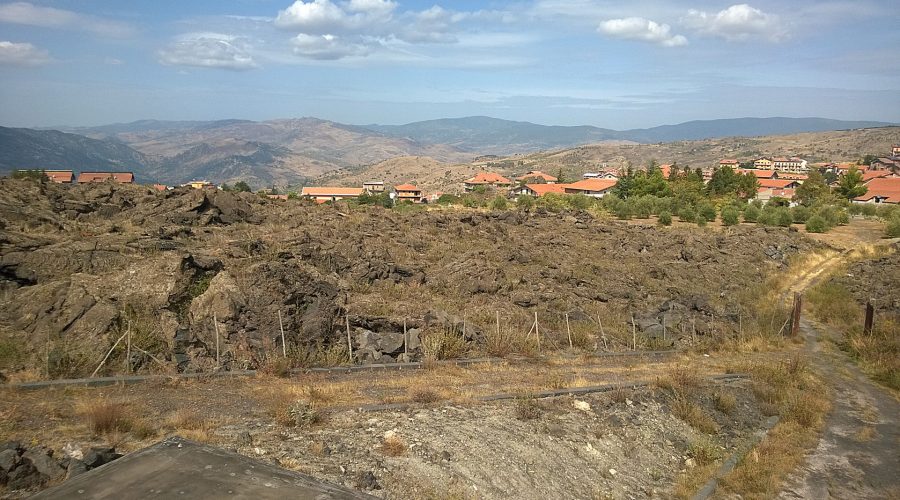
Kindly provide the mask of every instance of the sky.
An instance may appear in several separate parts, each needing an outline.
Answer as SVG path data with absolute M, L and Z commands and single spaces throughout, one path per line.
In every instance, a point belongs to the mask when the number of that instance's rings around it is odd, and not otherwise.
M 529 0 L 512 1 L 296 0 L 55 0 L 12 3 L 0 0 L 0 125 L 28 127 L 88 126 L 148 119 L 170 120 L 269 119 L 310 116 L 352 124 L 399 124 L 422 120 L 479 115 L 553 125 L 592 125 L 621 130 L 703 119 L 780 116 L 900 122 L 900 3 L 895 0 L 756 0 L 749 4 L 700 0 L 685 1 Z

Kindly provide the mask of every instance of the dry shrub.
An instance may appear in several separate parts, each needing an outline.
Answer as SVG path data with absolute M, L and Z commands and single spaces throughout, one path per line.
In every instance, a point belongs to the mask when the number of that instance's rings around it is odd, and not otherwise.
M 310 442 L 308 449 L 312 455 L 320 457 L 325 455 L 327 447 L 324 442 L 320 441 Z
M 686 398 L 682 397 L 676 397 L 672 403 L 672 410 L 674 415 L 699 431 L 709 434 L 715 434 L 718 430 L 718 425 L 700 406 Z
M 624 404 L 630 395 L 632 391 L 624 387 L 617 387 L 607 392 L 611 401 L 616 402 L 614 403 Z
M 310 403 L 302 400 L 297 400 L 286 409 L 287 417 L 281 421 L 285 425 L 299 427 L 307 427 L 322 421 L 322 414 L 315 409 Z
M 813 393 L 794 391 L 788 398 L 785 404 L 785 409 L 783 413 L 783 418 L 795 421 L 802 426 L 808 428 L 812 428 L 820 426 L 828 407 L 827 401 L 822 399 L 821 396 Z
M 171 413 L 167 419 L 167 426 L 176 430 L 198 430 L 208 428 L 208 421 L 194 410 L 183 408 Z
M 469 347 L 467 342 L 461 333 L 453 329 L 443 329 L 426 333 L 421 340 L 422 345 L 426 358 L 434 360 L 457 359 L 465 356 L 468 352 Z
M 86 406 L 84 412 L 89 427 L 93 433 L 98 435 L 107 433 L 118 432 L 128 432 L 131 428 L 133 422 L 133 418 L 125 404 L 118 402 L 114 402 L 103 400 Z
M 729 392 L 716 392 L 713 397 L 715 408 L 725 414 L 731 414 L 735 408 L 737 401 L 735 396 Z
M 569 386 L 570 380 L 565 374 L 556 372 L 547 372 L 544 378 L 545 379 L 542 385 L 551 389 L 555 389 L 555 390 L 567 388 Z
M 290 376 L 294 367 L 292 359 L 283 357 L 273 356 L 267 356 L 260 364 L 258 370 L 260 373 L 281 378 L 286 378 Z
M 414 388 L 409 393 L 410 398 L 413 402 L 426 404 L 438 402 L 444 398 L 435 390 L 427 388 Z
M 318 403 L 329 403 L 335 400 L 336 396 L 334 393 L 334 389 L 323 389 L 323 388 L 310 385 L 306 389 L 306 395 L 311 402 Z
M 701 466 L 707 465 L 713 463 L 720 458 L 720 450 L 713 441 L 707 438 L 702 438 L 691 443 L 687 451 L 688 455 L 695 460 L 696 465 Z
M 658 379 L 656 385 L 661 388 L 670 391 L 676 395 L 685 397 L 694 395 L 703 383 L 702 377 L 695 370 L 681 365 L 670 370 L 668 374 Z
M 132 436 L 139 440 L 145 440 L 154 438 L 159 434 L 159 429 L 151 422 L 145 419 L 135 419 L 132 423 L 130 432 Z
M 397 435 L 391 435 L 384 438 L 382 442 L 381 449 L 382 453 L 387 456 L 396 457 L 402 456 L 407 453 L 408 447 L 405 441 Z
M 516 399 L 515 410 L 516 418 L 523 421 L 536 419 L 540 417 L 542 413 L 542 409 L 535 399 L 531 397 L 521 397 Z

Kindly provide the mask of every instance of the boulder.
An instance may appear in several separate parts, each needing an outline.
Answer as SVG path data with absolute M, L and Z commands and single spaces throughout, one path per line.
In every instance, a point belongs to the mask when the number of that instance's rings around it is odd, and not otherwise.
M 88 468 L 95 468 L 104 465 L 117 459 L 124 455 L 115 452 L 115 448 L 109 447 L 92 447 L 85 456 L 83 461 Z
M 53 451 L 47 448 L 39 446 L 28 450 L 22 455 L 23 459 L 29 461 L 39 473 L 54 481 L 62 480 L 65 476 L 66 470 L 52 457 Z
M 19 462 L 19 455 L 15 449 L 7 449 L 0 452 L 0 471 L 8 472 L 12 471 Z
M 8 473 L 7 482 L 7 490 L 21 490 L 39 487 L 49 479 L 45 476 L 41 475 L 30 461 L 26 460 L 21 463 L 12 471 Z
M 74 458 L 69 460 L 65 477 L 66 481 L 70 479 L 86 472 L 87 472 L 88 468 L 86 464 L 82 460 L 74 459 Z

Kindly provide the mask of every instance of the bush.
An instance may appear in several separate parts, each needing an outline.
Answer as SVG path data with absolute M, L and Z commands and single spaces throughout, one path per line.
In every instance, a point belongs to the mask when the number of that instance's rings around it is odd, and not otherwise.
M 723 208 L 721 216 L 722 216 L 722 220 L 725 226 L 732 226 L 738 224 L 739 220 L 739 213 L 737 209 L 733 207 L 730 206 Z
M 520 209 L 529 210 L 533 208 L 535 204 L 534 197 L 526 195 L 521 195 L 523 196 L 518 196 L 516 200 L 516 204 Z
M 590 197 L 583 194 L 576 194 L 572 195 L 566 195 L 565 200 L 569 206 L 573 209 L 578 210 L 587 210 L 591 205 L 594 200 Z
M 655 197 L 649 196 L 644 196 L 635 200 L 633 205 L 635 212 L 635 216 L 640 219 L 645 219 L 649 218 L 654 208 L 654 201 Z
M 659 213 L 658 220 L 659 224 L 665 226 L 670 226 L 672 223 L 672 214 L 668 211 L 663 211 Z
M 802 205 L 792 208 L 791 210 L 793 217 L 793 221 L 796 223 L 806 223 L 809 218 L 811 214 L 811 210 L 807 207 Z
M 824 218 L 819 215 L 812 215 L 807 221 L 805 227 L 807 232 L 814 233 L 822 233 L 827 232 L 829 228 L 827 222 Z
M 900 213 L 895 213 L 894 216 L 889 219 L 886 226 L 886 236 L 890 238 L 895 238 L 900 237 Z
M 459 196 L 454 195 L 450 194 L 443 194 L 437 199 L 436 203 L 440 205 L 450 205 L 459 204 L 461 200 Z
M 613 212 L 617 218 L 625 220 L 630 219 L 633 213 L 633 208 L 630 203 L 624 201 L 619 203 L 613 208 Z
M 754 204 L 750 204 L 744 211 L 744 222 L 754 223 L 758 221 L 760 215 L 760 211 L 758 207 Z
M 508 207 L 508 203 L 506 198 L 502 195 L 498 195 L 492 199 L 488 207 L 493 210 L 506 210 Z
M 699 216 L 705 220 L 711 222 L 716 220 L 717 213 L 715 208 L 712 204 L 704 203 L 699 208 Z
M 788 227 L 792 225 L 794 219 L 792 214 L 789 208 L 783 206 L 777 208 L 775 212 L 775 221 L 778 226 L 784 227 Z
M 849 213 L 845 210 L 842 209 L 837 212 L 837 223 L 840 225 L 845 225 L 849 224 L 850 220 L 849 215 Z
M 696 212 L 692 206 L 686 206 L 680 211 L 678 215 L 679 219 L 685 222 L 696 222 L 698 217 Z

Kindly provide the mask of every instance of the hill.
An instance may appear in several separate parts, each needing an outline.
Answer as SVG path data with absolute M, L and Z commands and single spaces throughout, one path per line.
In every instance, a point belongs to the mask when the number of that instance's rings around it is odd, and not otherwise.
M 17 128 L 0 127 L 0 172 L 6 172 L 16 169 L 63 169 L 86 170 L 120 170 L 133 171 L 140 178 L 146 178 L 147 157 L 122 142 L 112 139 L 95 139 L 68 133 Z
M 645 165 L 652 160 L 662 163 L 676 163 L 683 166 L 700 167 L 714 166 L 723 158 L 753 159 L 762 156 L 798 155 L 812 162 L 857 160 L 867 154 L 888 154 L 892 144 L 900 143 L 900 127 L 885 127 L 844 131 L 821 132 L 746 138 L 731 138 L 673 142 L 657 144 L 629 144 L 601 143 L 553 151 L 504 156 L 488 161 L 463 164 L 453 164 L 412 158 L 396 159 L 359 169 L 336 170 L 313 181 L 338 185 L 356 185 L 365 180 L 383 180 L 387 182 L 417 182 L 426 190 L 453 192 L 461 190 L 462 180 L 481 170 L 492 170 L 513 178 L 530 170 L 541 170 L 556 175 L 561 170 L 566 177 L 579 178 L 584 172 L 605 168 L 618 168 Z
M 366 127 L 390 135 L 430 144 L 448 144 L 461 150 L 491 154 L 508 154 L 569 147 L 607 141 L 643 143 L 652 143 L 740 136 L 759 136 L 878 127 L 893 125 L 883 122 L 831 120 L 820 118 L 747 118 L 695 121 L 651 128 L 619 131 L 589 126 L 548 126 L 525 122 L 509 121 L 486 117 L 467 117 L 462 118 L 431 120 L 396 126 L 370 125 Z

